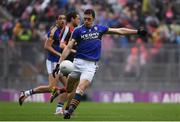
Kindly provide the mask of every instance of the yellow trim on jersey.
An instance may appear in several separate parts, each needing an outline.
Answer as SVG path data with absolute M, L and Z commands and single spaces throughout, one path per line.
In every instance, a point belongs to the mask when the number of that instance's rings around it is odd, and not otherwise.
M 53 38 L 55 31 L 58 29 L 57 26 L 55 26 L 51 29 L 49 38 Z

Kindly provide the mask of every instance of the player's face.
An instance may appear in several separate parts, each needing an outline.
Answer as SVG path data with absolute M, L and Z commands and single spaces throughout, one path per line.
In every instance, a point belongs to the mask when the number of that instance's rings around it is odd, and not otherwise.
M 74 25 L 75 27 L 79 25 L 80 21 L 80 16 L 78 14 L 77 16 L 74 20 Z
M 84 14 L 84 25 L 87 27 L 91 27 L 94 21 L 94 19 L 92 15 L 90 14 Z
M 59 16 L 57 20 L 57 24 L 61 27 L 63 27 L 65 25 L 66 19 L 65 15 L 59 15 Z

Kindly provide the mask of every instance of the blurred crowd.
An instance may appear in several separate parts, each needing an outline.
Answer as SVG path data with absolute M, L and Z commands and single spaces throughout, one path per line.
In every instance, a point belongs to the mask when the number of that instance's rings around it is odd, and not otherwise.
M 89 8 L 95 9 L 96 13 L 96 22 L 111 27 L 121 27 L 136 28 L 143 27 L 147 29 L 149 33 L 148 37 L 144 40 L 150 43 L 156 43 L 160 42 L 167 43 L 175 43 L 180 44 L 180 9 L 177 8 L 180 6 L 180 0 L 118 0 L 58 0 L 0 0 L 0 7 L 7 11 L 12 17 L 8 18 L 5 16 L 0 19 L 0 32 L 1 34 L 0 39 L 1 43 L 7 43 L 10 41 L 22 41 L 37 42 L 40 40 L 44 40 L 47 29 L 51 26 L 54 21 L 57 14 L 62 13 L 66 13 L 71 10 L 76 10 L 81 15 L 83 14 L 83 10 Z M 120 38 L 117 36 L 111 37 L 114 40 L 119 40 L 118 46 L 124 46 L 133 41 L 134 40 L 127 37 Z M 109 38 L 108 36 L 104 39 Z
M 92 8 L 96 11 L 96 23 L 97 23 L 111 27 L 119 27 L 138 28 L 142 27 L 147 29 L 148 33 L 148 37 L 141 38 L 134 36 L 128 36 L 124 37 L 116 36 L 111 36 L 107 35 L 103 37 L 104 39 L 103 44 L 104 50 L 102 51 L 107 51 L 113 48 L 123 48 L 131 44 L 136 43 L 140 45 L 140 49 L 143 53 L 142 54 L 142 64 L 145 64 L 148 55 L 144 43 L 148 43 L 152 45 L 153 48 L 149 52 L 153 55 L 157 53 L 164 43 L 176 44 L 180 44 L 180 0 L 0 0 L 0 12 L 1 16 L 0 21 L 0 45 L 4 44 L 9 46 L 13 48 L 16 43 L 34 43 L 43 47 L 44 42 L 46 38 L 46 33 L 48 29 L 52 26 L 55 21 L 56 16 L 61 13 L 67 13 L 68 11 L 75 10 L 82 16 L 85 9 Z M 126 68 L 127 71 L 131 69 L 129 68 L 136 59 L 137 55 L 137 47 L 135 46 L 131 48 L 131 53 L 127 59 L 128 64 Z M 43 51 L 40 53 L 44 53 Z

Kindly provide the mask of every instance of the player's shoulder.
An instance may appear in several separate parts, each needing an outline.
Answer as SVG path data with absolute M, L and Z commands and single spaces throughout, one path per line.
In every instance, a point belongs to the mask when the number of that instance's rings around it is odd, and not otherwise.
M 64 32 L 68 31 L 67 32 L 70 30 L 70 26 L 69 25 L 65 25 L 63 29 Z
M 75 26 L 74 31 L 75 33 L 80 32 L 82 29 L 83 25 L 81 25 L 76 27 Z
M 109 27 L 104 25 L 96 24 L 98 25 L 94 25 L 94 30 L 96 30 L 100 32 L 104 32 L 103 33 L 108 31 L 108 29 Z
M 108 26 L 99 24 L 97 24 L 93 26 L 96 27 L 99 29 L 104 28 L 108 28 Z
M 51 29 L 51 31 L 55 31 L 54 32 L 59 29 L 58 28 L 57 26 L 53 26 Z
M 51 26 L 50 31 L 49 29 L 50 33 L 55 33 L 58 29 L 58 27 L 56 26 Z
M 74 30 L 77 30 L 82 29 L 83 25 L 82 25 L 75 27 Z
M 58 29 L 58 27 L 56 26 L 51 26 L 48 32 L 47 31 L 48 37 L 53 37 Z

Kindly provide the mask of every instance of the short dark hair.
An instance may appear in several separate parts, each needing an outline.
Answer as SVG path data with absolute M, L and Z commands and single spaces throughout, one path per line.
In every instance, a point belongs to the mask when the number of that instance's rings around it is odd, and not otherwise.
M 56 15 L 55 18 L 57 21 L 60 15 Z
M 76 11 L 70 11 L 72 12 L 68 12 L 66 15 L 66 20 L 67 22 L 71 22 L 71 19 L 74 18 L 74 20 L 77 16 L 78 15 Z
M 58 17 L 64 15 L 65 17 L 65 13 L 63 12 L 59 13 L 58 12 L 55 16 L 55 19 L 58 20 L 60 18 Z
M 90 14 L 94 17 L 92 18 L 95 18 L 95 11 L 92 9 L 86 9 L 84 12 L 84 14 Z

